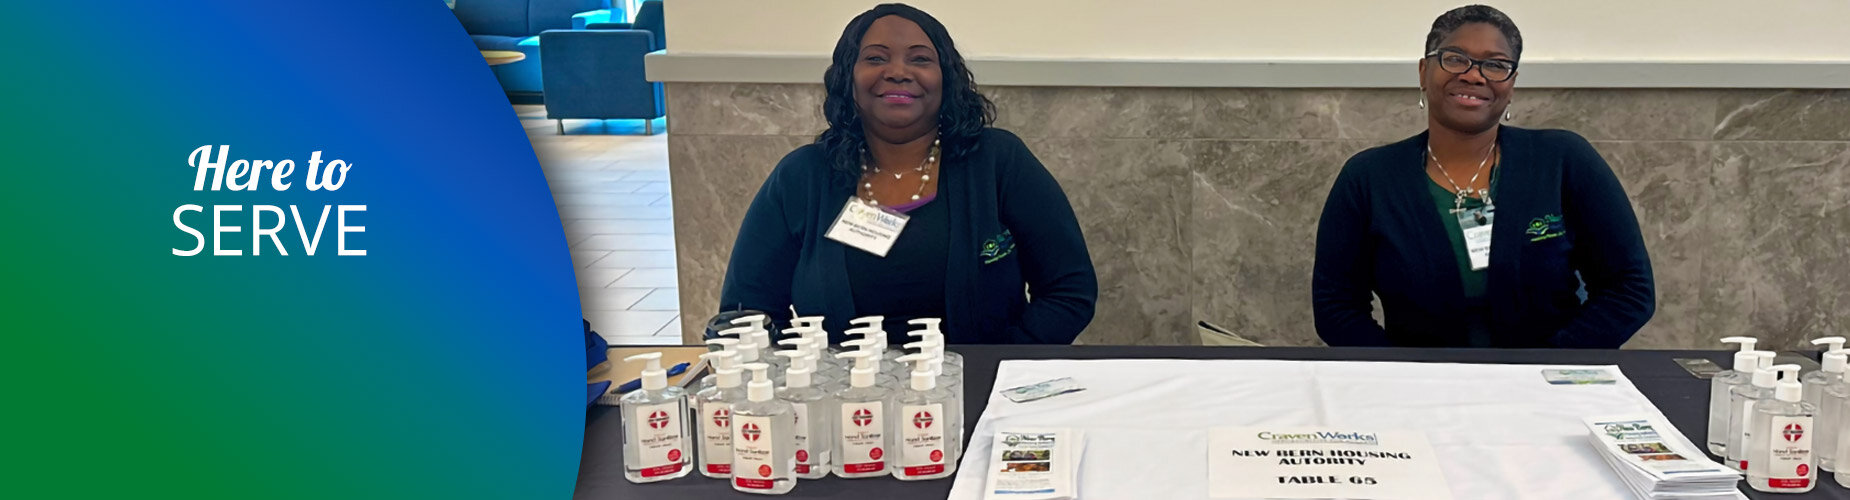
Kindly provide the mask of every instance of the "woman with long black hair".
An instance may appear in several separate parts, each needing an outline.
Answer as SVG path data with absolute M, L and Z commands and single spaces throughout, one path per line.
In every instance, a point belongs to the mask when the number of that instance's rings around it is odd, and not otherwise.
M 944 27 L 927 13 L 903 4 L 882 4 L 854 18 L 843 32 L 825 76 L 827 130 L 812 144 L 796 149 L 780 161 L 750 205 L 731 256 L 721 296 L 721 307 L 827 316 L 825 327 L 838 343 L 851 317 L 883 315 L 890 343 L 905 343 L 908 319 L 941 317 L 947 343 L 1070 343 L 1092 319 L 1097 291 L 1096 277 L 1077 220 L 1059 184 L 1015 135 L 993 127 L 993 104 L 978 92 L 973 78 Z

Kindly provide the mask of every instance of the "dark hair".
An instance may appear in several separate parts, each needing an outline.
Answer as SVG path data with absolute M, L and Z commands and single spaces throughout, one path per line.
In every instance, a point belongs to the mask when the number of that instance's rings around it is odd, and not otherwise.
M 1524 47 L 1519 29 L 1507 15 L 1493 7 L 1475 4 L 1456 8 L 1446 12 L 1435 19 L 1427 36 L 1425 45 L 1426 53 L 1430 53 L 1437 49 L 1442 40 L 1449 36 L 1462 26 L 1473 23 L 1485 23 L 1497 28 L 1506 38 L 1513 52 L 1512 57 L 1519 61 Z
M 853 68 L 859 58 L 860 41 L 875 20 L 891 15 L 914 22 L 922 29 L 936 49 L 943 78 L 941 107 L 938 112 L 939 138 L 943 156 L 950 160 L 960 159 L 975 152 L 983 130 L 995 121 L 994 103 L 977 91 L 974 78 L 943 25 L 929 14 L 905 4 L 890 3 L 876 6 L 853 19 L 844 30 L 833 53 L 832 63 L 825 73 L 824 81 L 827 94 L 824 104 L 824 114 L 830 126 L 816 138 L 829 156 L 831 164 L 838 171 L 857 172 L 864 160 L 861 156 L 866 141 L 859 111 L 854 99 Z

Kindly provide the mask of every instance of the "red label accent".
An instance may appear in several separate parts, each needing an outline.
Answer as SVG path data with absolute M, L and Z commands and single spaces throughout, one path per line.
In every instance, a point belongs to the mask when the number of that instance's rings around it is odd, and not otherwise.
M 669 475 L 680 472 L 685 463 L 676 463 L 674 464 L 651 468 L 643 469 L 640 471 L 640 475 L 645 478 Z
M 877 460 L 881 458 L 883 454 L 882 450 L 879 448 L 872 448 L 869 453 L 870 458 Z
M 707 467 L 707 472 L 714 474 L 731 474 L 731 469 L 730 464 L 709 464 Z
M 809 456 L 806 450 L 798 450 L 795 455 L 797 460 L 800 462 L 809 462 Z
M 847 473 L 857 473 L 878 472 L 884 470 L 884 462 L 871 462 L 873 463 L 851 464 L 844 464 L 844 471 Z
M 1739 462 L 1740 467 L 1739 468 L 1743 471 L 1747 469 L 1748 465 L 1748 461 L 1744 460 L 1743 460 Z
M 742 488 L 751 489 L 771 489 L 774 481 L 759 479 L 735 478 L 735 485 Z
M 677 449 L 672 449 L 667 453 L 667 458 L 672 461 L 679 461 L 681 458 L 681 452 Z
M 1797 442 L 1805 433 L 1804 427 L 1796 423 L 1792 423 L 1785 426 L 1782 433 L 1782 437 L 1789 442 Z
M 1810 469 L 1809 465 L 1805 464 L 1799 464 L 1796 469 L 1797 474 L 1801 476 L 1809 476 Z
M 941 473 L 945 470 L 945 465 L 933 465 L 913 467 L 905 467 L 902 471 L 904 475 L 911 476 L 920 476 Z
M 807 474 L 811 471 L 811 466 L 806 464 L 797 464 L 795 467 L 795 472 L 799 474 Z
M 772 473 L 772 468 L 768 465 L 761 465 L 758 469 L 759 474 L 763 477 L 770 477 Z
M 1810 485 L 1810 479 L 1768 479 L 1769 486 L 1773 488 L 1804 488 Z
M 931 453 L 929 458 L 934 462 L 938 462 L 942 461 L 943 456 L 943 452 L 940 450 L 933 450 Z

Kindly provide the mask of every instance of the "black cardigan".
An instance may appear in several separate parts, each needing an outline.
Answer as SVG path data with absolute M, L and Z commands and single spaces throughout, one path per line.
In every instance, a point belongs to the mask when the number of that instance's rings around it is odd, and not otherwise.
M 939 172 L 937 202 L 948 204 L 950 220 L 943 329 L 947 343 L 1018 344 L 1070 344 L 1092 319 L 1097 293 L 1096 277 L 1080 227 L 1063 190 L 1017 136 L 1000 129 L 986 129 L 974 154 L 957 161 L 946 161 Z M 845 262 L 845 252 L 860 251 L 823 237 L 850 197 L 855 196 L 858 173 L 833 170 L 821 144 L 810 144 L 794 150 L 778 164 L 750 204 L 732 252 L 721 293 L 721 311 L 741 307 L 769 312 L 783 326 L 792 306 L 802 315 L 823 315 L 832 339 L 838 343 L 856 311 Z
M 1584 138 L 1563 130 L 1527 130 L 1503 125 L 1497 141 L 1502 151 L 1495 194 L 1497 224 L 1493 230 L 1487 293 L 1494 347 L 1616 348 L 1624 343 L 1653 316 L 1655 304 L 1652 269 L 1630 201 L 1613 172 Z M 1454 251 L 1428 191 L 1424 164 L 1427 133 L 1359 153 L 1347 162 L 1335 181 L 1319 222 L 1313 278 L 1315 321 L 1319 336 L 1331 346 L 1465 346 L 1467 334 L 1462 320 L 1464 297 Z M 1385 328 L 1371 318 L 1371 293 L 1381 298 Z M 1584 281 L 1584 297 L 1577 292 Z

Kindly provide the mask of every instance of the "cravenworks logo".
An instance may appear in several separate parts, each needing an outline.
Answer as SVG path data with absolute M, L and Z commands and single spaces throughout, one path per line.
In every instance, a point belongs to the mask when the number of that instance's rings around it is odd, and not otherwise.
M 1278 433 L 1267 431 L 1261 431 L 1256 435 L 1259 439 L 1277 443 L 1334 443 L 1375 445 L 1379 444 L 1378 434 L 1351 432 L 1326 432 L 1304 433 Z

